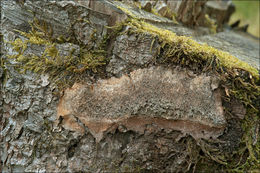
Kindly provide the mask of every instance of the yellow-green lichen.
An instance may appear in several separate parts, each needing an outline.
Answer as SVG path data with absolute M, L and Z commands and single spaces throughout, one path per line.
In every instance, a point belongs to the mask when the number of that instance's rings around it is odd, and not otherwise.
M 147 32 L 155 36 L 158 36 L 158 38 L 165 42 L 175 46 L 175 48 L 177 44 L 181 50 L 182 49 L 186 55 L 193 56 L 206 60 L 213 59 L 211 58 L 216 57 L 219 61 L 220 65 L 227 68 L 232 69 L 242 69 L 249 72 L 254 76 L 258 78 L 259 78 L 258 74 L 258 70 L 253 67 L 247 63 L 242 61 L 226 52 L 217 49 L 207 45 L 202 45 L 188 37 L 184 36 L 178 36 L 174 33 L 171 31 L 164 29 L 159 28 L 151 24 L 147 23 L 143 21 L 139 21 L 134 19 L 131 19 L 128 24 L 134 27 L 140 32 Z
M 159 39 L 167 43 L 176 47 L 176 45 L 180 46 L 180 48 L 178 48 L 183 50 L 185 54 L 206 60 L 209 60 L 215 57 L 218 59 L 221 66 L 231 69 L 237 68 L 238 69 L 242 69 L 249 72 L 258 79 L 259 78 L 258 74 L 258 70 L 247 63 L 243 61 L 240 60 L 227 52 L 222 51 L 212 47 L 205 44 L 204 45 L 200 44 L 192 39 L 192 38 L 184 36 L 178 36 L 173 32 L 169 30 L 160 28 L 154 25 L 148 23 L 141 20 L 135 15 L 130 11 L 122 7 L 117 7 L 127 14 L 131 17 L 125 25 L 131 26 L 135 28 L 140 32 L 146 32 L 155 36 L 158 36 Z
M 51 80 L 54 80 L 60 87 L 64 88 L 69 86 L 73 84 L 86 70 L 90 70 L 96 73 L 98 68 L 106 64 L 106 52 L 101 49 L 97 49 L 81 47 L 77 54 L 75 54 L 75 49 L 72 45 L 68 55 L 64 56 L 60 51 L 57 44 L 53 40 L 62 41 L 57 39 L 52 38 L 52 34 L 47 26 L 43 21 L 42 25 L 36 18 L 33 23 L 31 23 L 32 30 L 28 33 L 18 31 L 25 39 L 18 38 L 13 41 L 7 42 L 12 45 L 13 49 L 16 53 L 7 57 L 14 59 L 18 63 L 18 67 L 19 71 L 24 73 L 28 70 L 41 74 L 49 74 Z M 41 55 L 37 55 L 32 52 L 25 54 L 26 50 L 33 45 L 39 46 L 44 50 Z

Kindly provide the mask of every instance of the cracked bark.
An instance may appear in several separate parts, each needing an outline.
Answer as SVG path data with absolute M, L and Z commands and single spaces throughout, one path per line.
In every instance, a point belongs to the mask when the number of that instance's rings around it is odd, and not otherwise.
M 125 32 L 111 39 L 107 48 L 109 60 L 103 70 L 104 74 L 100 75 L 87 71 L 84 80 L 76 83 L 59 95 L 54 93 L 60 92 L 55 84 L 49 80 L 48 75 L 39 75 L 29 71 L 21 75 L 13 66 L 14 61 L 8 59 L 6 55 L 15 54 L 10 44 L 2 42 L 2 52 L 0 72 L 1 83 L 0 88 L 0 171 L 5 172 L 99 172 L 110 172 L 119 171 L 123 172 L 152 171 L 178 172 L 211 170 L 213 166 L 217 170 L 222 170 L 221 159 L 214 156 L 216 150 L 227 155 L 238 150 L 243 133 L 241 122 L 247 112 L 240 101 L 236 100 L 230 105 L 221 99 L 224 94 L 217 77 L 211 73 L 198 73 L 178 65 L 163 64 L 161 59 L 156 60 L 156 51 L 159 46 L 159 40 L 149 33 L 141 34 L 131 32 L 130 28 L 126 28 Z M 12 41 L 16 38 L 26 39 L 13 29 L 27 32 L 31 30 L 28 21 L 35 17 L 48 23 L 53 29 L 53 37 L 72 37 L 67 43 L 56 43 L 59 51 L 65 56 L 69 54 L 70 48 L 74 48 L 76 53 L 81 51 L 80 43 L 85 45 L 92 44 L 95 48 L 102 41 L 105 35 L 113 33 L 105 26 L 112 26 L 117 22 L 125 21 L 129 16 L 117 7 L 127 8 L 139 18 L 160 28 L 172 30 L 178 35 L 193 36 L 199 43 L 205 43 L 235 55 L 253 66 L 259 66 L 259 43 L 247 36 L 231 31 L 224 31 L 215 35 L 208 35 L 208 28 L 200 28 L 193 29 L 178 25 L 166 18 L 149 13 L 135 7 L 132 3 L 103 0 L 99 1 L 22 1 L 1 1 L 2 18 L 1 23 L 1 30 L 4 40 Z M 186 24 L 204 26 L 200 17 L 206 8 L 206 1 L 177 1 L 182 4 L 172 4 L 173 1 L 164 1 L 173 11 L 177 9 L 177 16 L 180 21 Z M 45 48 L 38 46 L 29 45 L 26 53 L 41 54 Z M 223 107 L 231 109 L 232 118 L 224 111 Z M 93 44 L 91 37 L 94 33 L 96 40 Z M 215 20 L 221 23 L 225 23 L 223 18 Z M 154 40 L 151 52 L 151 44 Z

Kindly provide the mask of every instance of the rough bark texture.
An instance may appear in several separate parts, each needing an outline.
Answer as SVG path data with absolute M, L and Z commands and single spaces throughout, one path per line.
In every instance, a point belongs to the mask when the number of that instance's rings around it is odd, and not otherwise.
M 2 42 L 0 74 L 1 81 L 0 96 L 0 171 L 7 172 L 117 172 L 135 172 L 146 171 L 163 172 L 210 171 L 213 167 L 217 171 L 226 171 L 224 160 L 219 154 L 226 158 L 227 163 L 232 162 L 232 154 L 237 152 L 242 143 L 243 130 L 241 124 L 247 113 L 246 108 L 238 98 L 232 97 L 230 101 L 223 99 L 230 95 L 221 78 L 216 73 L 205 71 L 198 71 L 183 65 L 166 62 L 158 54 L 158 50 L 162 51 L 159 38 L 150 33 L 132 32 L 131 26 L 125 27 L 120 34 L 115 34 L 113 30 L 106 26 L 113 26 L 128 19 L 130 13 L 139 19 L 150 23 L 159 28 L 171 30 L 178 35 L 191 36 L 200 43 L 206 43 L 218 49 L 226 51 L 253 66 L 259 69 L 259 43 L 251 38 L 232 31 L 226 30 L 211 36 L 208 28 L 198 28 L 194 30 L 177 24 L 170 19 L 147 12 L 151 8 L 145 3 L 141 2 L 142 10 L 131 3 L 105 0 L 95 1 L 16 1 L 6 0 L 1 2 L 2 17 L 1 22 L 1 31 L 5 42 Z M 97 70 L 85 70 L 82 78 L 65 90 L 60 90 L 48 73 L 38 74 L 29 70 L 24 74 L 18 72 L 16 60 L 8 59 L 8 55 L 13 55 L 17 53 L 8 41 L 13 41 L 17 38 L 27 39 L 14 29 L 28 33 L 32 28 L 27 22 L 35 18 L 46 23 L 52 30 L 52 37 L 62 57 L 68 56 L 73 48 L 73 55 L 81 54 L 82 45 L 87 45 L 89 49 L 97 49 L 105 40 L 106 63 Z M 182 8 L 190 8 L 194 10 L 189 1 L 176 1 L 177 5 L 169 1 L 163 1 L 170 8 L 178 6 L 178 19 L 184 23 L 199 24 L 198 19 L 199 12 L 191 15 L 188 9 Z M 33 54 L 42 55 L 45 47 L 41 45 L 29 44 L 23 55 L 29 56 Z M 259 145 L 257 119 L 254 126 L 255 146 Z M 200 11 L 206 1 L 191 1 Z M 61 42 L 57 41 L 60 36 L 66 39 Z M 219 23 L 224 23 L 225 19 L 221 18 Z M 239 160 L 238 156 L 234 158 L 235 162 Z M 106 39 L 108 35 L 113 37 Z

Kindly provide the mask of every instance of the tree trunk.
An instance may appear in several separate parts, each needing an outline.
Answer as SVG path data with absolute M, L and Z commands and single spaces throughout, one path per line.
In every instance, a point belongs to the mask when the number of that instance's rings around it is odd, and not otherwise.
M 147 171 L 158 172 L 220 171 L 235 170 L 256 170 L 259 163 L 259 151 L 255 150 L 259 145 L 259 118 L 257 114 L 259 107 L 259 43 L 245 33 L 225 30 L 214 35 L 209 34 L 212 28 L 206 27 L 199 17 L 205 14 L 213 15 L 206 12 L 206 1 L 163 1 L 170 10 L 177 10 L 177 20 L 187 25 L 200 26 L 194 29 L 178 24 L 163 13 L 155 13 L 152 8 L 158 11 L 161 5 L 151 4 L 151 9 L 142 1 L 140 9 L 136 3 L 104 0 L 96 1 L 30 1 L 7 1 L 1 1 L 1 31 L 3 38 L 1 42 L 0 77 L 1 81 L 0 90 L 0 171 L 5 172 L 139 172 Z M 220 22 L 222 28 L 229 14 L 225 17 L 215 20 Z

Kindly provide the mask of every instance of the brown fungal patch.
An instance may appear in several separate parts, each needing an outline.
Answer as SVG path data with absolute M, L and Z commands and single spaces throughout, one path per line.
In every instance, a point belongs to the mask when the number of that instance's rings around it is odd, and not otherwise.
M 112 78 L 105 80 L 100 80 L 93 84 L 80 84 L 76 83 L 73 87 L 66 90 L 60 101 L 58 108 L 58 116 L 65 116 L 72 115 L 76 117 L 88 127 L 93 135 L 99 140 L 102 139 L 102 134 L 116 128 L 120 125 L 125 126 L 127 130 L 131 130 L 143 133 L 147 125 L 154 124 L 160 128 L 165 129 L 171 129 L 178 130 L 191 135 L 195 138 L 214 138 L 220 135 L 226 123 L 221 102 L 221 96 L 216 86 L 217 85 L 216 78 L 204 74 L 198 75 L 186 75 L 191 71 L 176 69 L 172 70 L 161 67 L 153 67 L 145 69 L 141 69 L 131 72 L 129 76 L 125 75 L 119 78 Z M 78 130 L 74 127 L 63 124 L 73 130 Z

